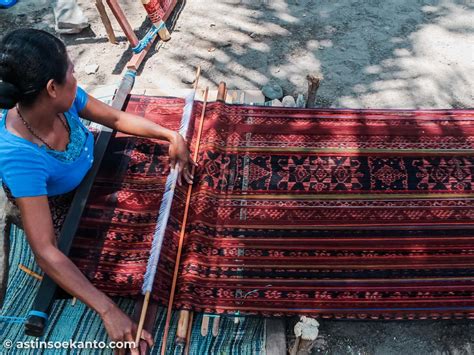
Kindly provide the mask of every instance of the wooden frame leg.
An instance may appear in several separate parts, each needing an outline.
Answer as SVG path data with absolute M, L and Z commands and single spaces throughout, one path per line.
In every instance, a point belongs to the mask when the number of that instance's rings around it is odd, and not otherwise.
M 109 18 L 106 12 L 105 7 L 103 3 L 103 0 L 96 0 L 96 7 L 99 13 L 102 22 L 106 30 L 107 35 L 109 40 L 112 44 L 116 44 L 118 43 L 111 23 Z
M 107 0 L 107 3 L 114 15 L 117 21 L 124 32 L 132 47 L 136 47 L 138 45 L 139 41 L 137 37 L 127 19 L 123 11 L 119 5 L 116 0 Z

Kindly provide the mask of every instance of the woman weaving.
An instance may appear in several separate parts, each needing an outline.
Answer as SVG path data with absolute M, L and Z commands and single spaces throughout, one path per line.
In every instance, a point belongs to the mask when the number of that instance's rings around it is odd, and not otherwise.
M 69 259 L 56 247 L 56 236 L 59 222 L 55 202 L 68 196 L 78 186 L 93 163 L 94 140 L 92 135 L 81 123 L 79 116 L 128 134 L 170 141 L 169 151 L 171 166 L 179 169 L 180 175 L 187 183 L 192 183 L 189 152 L 185 141 L 179 134 L 140 117 L 116 110 L 87 95 L 85 91 L 77 86 L 74 76 L 74 67 L 68 57 L 65 46 L 60 40 L 44 31 L 24 29 L 10 32 L 0 42 L 0 136 L 0 176 L 8 197 L 19 207 L 22 224 L 38 265 L 62 288 L 85 303 L 99 314 L 110 337 L 116 341 L 134 341 L 136 325 L 104 294 L 93 286 Z M 151 335 L 144 331 L 141 336 L 151 345 L 153 341 Z

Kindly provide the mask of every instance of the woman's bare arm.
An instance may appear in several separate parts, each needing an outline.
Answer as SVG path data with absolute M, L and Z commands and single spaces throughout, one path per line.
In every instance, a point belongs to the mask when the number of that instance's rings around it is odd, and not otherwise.
M 100 314 L 104 314 L 114 303 L 106 296 L 95 288 L 66 256 L 57 248 L 55 235 L 53 227 L 51 215 L 46 195 L 37 197 L 23 198 L 17 198 L 17 203 L 20 209 L 23 223 L 28 241 L 32 249 L 38 264 L 43 271 L 47 274 L 60 286 L 69 293 L 82 301 Z
M 48 201 L 46 196 L 18 198 L 16 200 L 21 212 L 22 220 L 28 241 L 33 251 L 37 262 L 41 269 L 66 291 L 79 299 L 99 314 L 110 337 L 115 341 L 134 341 L 136 330 L 136 326 L 115 304 L 110 298 L 93 286 L 68 257 L 61 252 L 57 247 Z M 143 337 L 151 344 L 153 339 L 149 333 L 142 333 Z
M 83 118 L 96 122 L 113 129 L 122 132 L 132 135 L 151 138 L 163 139 L 171 142 L 174 139 L 177 132 L 166 128 L 150 121 L 142 117 L 118 110 L 100 101 L 89 95 L 86 106 L 84 108 L 80 113 Z
M 89 95 L 87 103 L 85 107 L 81 112 L 81 117 L 103 125 L 124 133 L 137 136 L 166 140 L 170 142 L 170 163 L 173 168 L 177 165 L 179 176 L 178 182 L 181 186 L 181 175 L 188 183 L 192 183 L 193 177 L 191 173 L 191 168 L 194 163 L 191 158 L 189 152 L 186 142 L 179 133 L 152 122 L 142 117 L 118 110 L 110 106 L 105 104 Z

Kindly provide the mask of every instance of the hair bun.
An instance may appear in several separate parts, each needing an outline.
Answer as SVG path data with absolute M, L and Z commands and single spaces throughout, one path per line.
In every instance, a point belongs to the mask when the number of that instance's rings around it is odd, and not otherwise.
M 0 108 L 6 109 L 10 109 L 14 107 L 18 102 L 20 98 L 21 94 L 18 88 L 14 85 L 8 82 L 0 80 Z

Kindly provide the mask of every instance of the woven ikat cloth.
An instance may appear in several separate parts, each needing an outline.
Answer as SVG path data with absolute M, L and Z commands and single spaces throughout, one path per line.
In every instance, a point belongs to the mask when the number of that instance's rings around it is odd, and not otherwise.
M 328 318 L 389 319 L 461 318 L 474 317 L 474 123 L 474 110 L 435 110 L 427 111 L 304 109 L 243 106 L 210 103 L 207 107 L 177 288 L 175 307 L 215 313 L 240 313 L 269 315 L 306 314 Z M 74 261 L 97 287 L 112 295 L 139 295 L 168 169 L 167 146 L 163 142 L 133 137 L 116 137 L 111 145 L 90 197 L 73 250 Z M 185 198 L 185 189 L 177 189 L 152 296 L 161 303 L 168 298 Z M 174 129 L 178 128 L 183 106 L 183 100 L 136 96 L 129 101 L 127 110 Z M 198 102 L 194 110 L 196 128 L 203 106 Z

